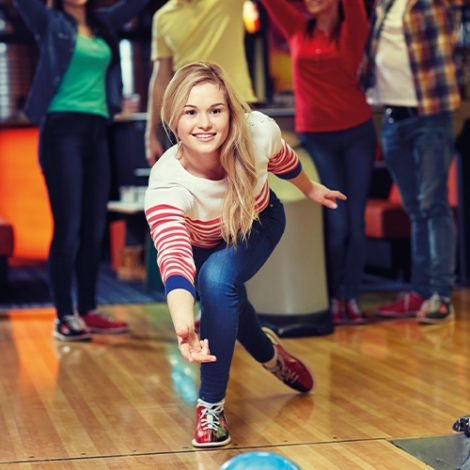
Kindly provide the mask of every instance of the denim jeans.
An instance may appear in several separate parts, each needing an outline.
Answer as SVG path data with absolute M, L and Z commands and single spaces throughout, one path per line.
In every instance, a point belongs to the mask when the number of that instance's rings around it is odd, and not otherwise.
M 208 339 L 211 352 L 217 357 L 217 362 L 201 364 L 200 398 L 212 404 L 224 399 L 229 378 L 229 372 L 236 340 L 240 342 L 256 361 L 263 363 L 272 359 L 274 352 L 272 344 L 262 330 L 257 314 L 248 299 L 246 289 L 244 284 L 256 274 L 270 256 L 280 239 L 285 229 L 285 216 L 283 206 L 276 196 L 271 192 L 269 205 L 259 216 L 259 220 L 254 223 L 247 242 L 241 242 L 235 247 L 227 247 L 225 242 L 220 243 L 215 249 L 192 248 L 197 271 L 196 284 L 201 306 L 200 338 Z
M 322 183 L 331 189 L 339 190 L 348 197 L 347 201 L 340 201 L 336 210 L 324 209 L 326 255 L 329 293 L 330 297 L 349 299 L 358 298 L 360 293 L 360 285 L 367 253 L 367 243 L 365 231 L 364 213 L 371 179 L 376 148 L 376 133 L 374 123 L 370 120 L 353 128 L 340 131 L 311 133 L 300 133 L 301 142 L 313 160 Z
M 40 163 L 47 187 L 54 224 L 53 236 L 50 248 L 48 263 L 49 275 L 58 317 L 73 313 L 72 286 L 74 273 L 76 278 L 78 311 L 84 314 L 96 307 L 96 285 L 102 242 L 106 221 L 110 182 L 109 154 L 105 119 L 97 115 L 78 113 L 68 113 L 59 112 L 48 114 L 40 133 L 39 156 Z
M 404 207 L 411 219 L 412 269 L 412 288 L 422 297 L 427 298 L 436 292 L 441 296 L 450 297 L 454 281 L 456 237 L 453 215 L 448 203 L 448 189 L 447 184 L 449 169 L 454 154 L 453 119 L 450 112 L 443 112 L 435 115 L 411 117 L 401 121 L 389 123 L 384 115 L 382 137 L 385 160 L 392 176 L 400 191 Z

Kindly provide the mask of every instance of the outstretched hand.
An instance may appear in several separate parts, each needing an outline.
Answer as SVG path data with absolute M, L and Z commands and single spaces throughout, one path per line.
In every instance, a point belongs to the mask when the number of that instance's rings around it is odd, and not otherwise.
M 216 362 L 216 357 L 210 354 L 209 344 L 208 339 L 200 340 L 196 332 L 187 327 L 179 327 L 176 331 L 179 349 L 183 357 L 190 362 Z
M 319 183 L 315 183 L 312 190 L 308 196 L 311 200 L 332 209 L 336 209 L 338 206 L 336 199 L 345 200 L 348 198 L 339 191 L 335 190 L 331 190 Z

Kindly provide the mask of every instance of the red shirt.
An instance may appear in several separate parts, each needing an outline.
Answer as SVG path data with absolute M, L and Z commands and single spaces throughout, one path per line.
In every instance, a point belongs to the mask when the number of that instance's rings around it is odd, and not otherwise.
M 342 23 L 338 40 L 330 39 L 328 34 L 315 27 L 312 37 L 306 36 L 307 19 L 292 5 L 285 0 L 261 0 L 266 9 L 286 38 L 290 47 L 296 109 L 295 123 L 297 132 L 326 132 L 344 130 L 366 122 L 373 114 L 359 85 L 357 73 L 368 34 L 368 21 L 363 0 L 343 0 L 345 18 Z

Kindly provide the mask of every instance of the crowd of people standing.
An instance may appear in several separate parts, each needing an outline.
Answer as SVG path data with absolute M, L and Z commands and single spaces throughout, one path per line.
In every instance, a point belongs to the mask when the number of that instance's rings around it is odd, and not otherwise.
M 364 214 L 378 144 L 370 104 L 384 108 L 381 140 L 386 164 L 399 189 L 411 223 L 412 265 L 412 289 L 391 305 L 379 306 L 377 315 L 392 318 L 416 316 L 421 324 L 446 322 L 453 318 L 452 298 L 455 264 L 455 227 L 447 196 L 447 178 L 453 155 L 453 112 L 461 103 L 452 56 L 458 25 L 460 0 L 376 0 L 369 19 L 363 0 L 303 0 L 304 12 L 287 0 L 259 0 L 286 39 L 290 50 L 295 101 L 295 129 L 318 170 L 321 184 L 308 179 L 294 150 L 283 139 L 276 121 L 251 107 L 256 102 L 246 60 L 242 14 L 244 0 L 169 0 L 153 18 L 147 128 L 145 138 L 147 160 L 152 169 L 144 206 L 181 354 L 189 361 L 202 363 L 194 447 L 222 446 L 231 442 L 223 407 L 235 342 L 239 341 L 258 363 L 294 390 L 308 393 L 316 383 L 307 365 L 286 351 L 274 331 L 262 327 L 243 286 L 264 264 L 280 240 L 286 223 L 282 204 L 269 187 L 268 172 L 293 183 L 309 200 L 323 205 L 330 312 L 335 324 L 364 324 L 368 319 L 360 306 L 360 284 L 367 252 Z M 146 5 L 149 0 L 121 0 L 113 6 L 98 9 L 95 0 L 51 0 L 47 6 L 40 0 L 13 0 L 16 7 L 37 40 L 40 54 L 25 113 L 40 129 L 39 159 L 48 191 L 55 226 L 48 263 L 57 316 L 52 335 L 61 341 L 91 340 L 91 334 L 127 333 L 129 324 L 109 318 L 96 308 L 96 282 L 105 222 L 110 179 L 106 128 L 121 107 L 122 89 L 117 31 Z M 193 306 L 198 299 L 201 307 L 200 332 L 196 331 Z M 74 276 L 77 283 L 77 306 L 73 305 L 72 286 Z

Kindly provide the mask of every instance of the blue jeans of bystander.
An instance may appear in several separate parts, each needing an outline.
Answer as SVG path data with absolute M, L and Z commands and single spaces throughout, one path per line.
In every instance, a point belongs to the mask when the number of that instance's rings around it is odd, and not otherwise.
M 412 263 L 412 289 L 424 298 L 428 298 L 435 292 L 444 297 L 450 297 L 454 281 L 456 236 L 453 215 L 448 203 L 448 188 L 447 183 L 449 170 L 454 153 L 453 120 L 450 111 L 432 115 L 410 117 L 401 121 L 391 122 L 384 115 L 382 137 L 385 160 L 393 178 L 399 188 L 404 207 L 410 217 L 411 223 Z
M 364 214 L 373 168 L 373 163 L 376 150 L 376 132 L 372 119 L 351 129 L 331 132 L 304 133 L 300 135 L 302 143 L 314 162 L 322 183 L 331 189 L 339 190 L 349 197 L 347 201 L 340 201 L 336 210 L 324 209 L 325 237 L 329 293 L 330 297 L 349 299 L 358 298 L 360 293 L 360 284 L 366 258 L 367 242 L 365 232 Z

